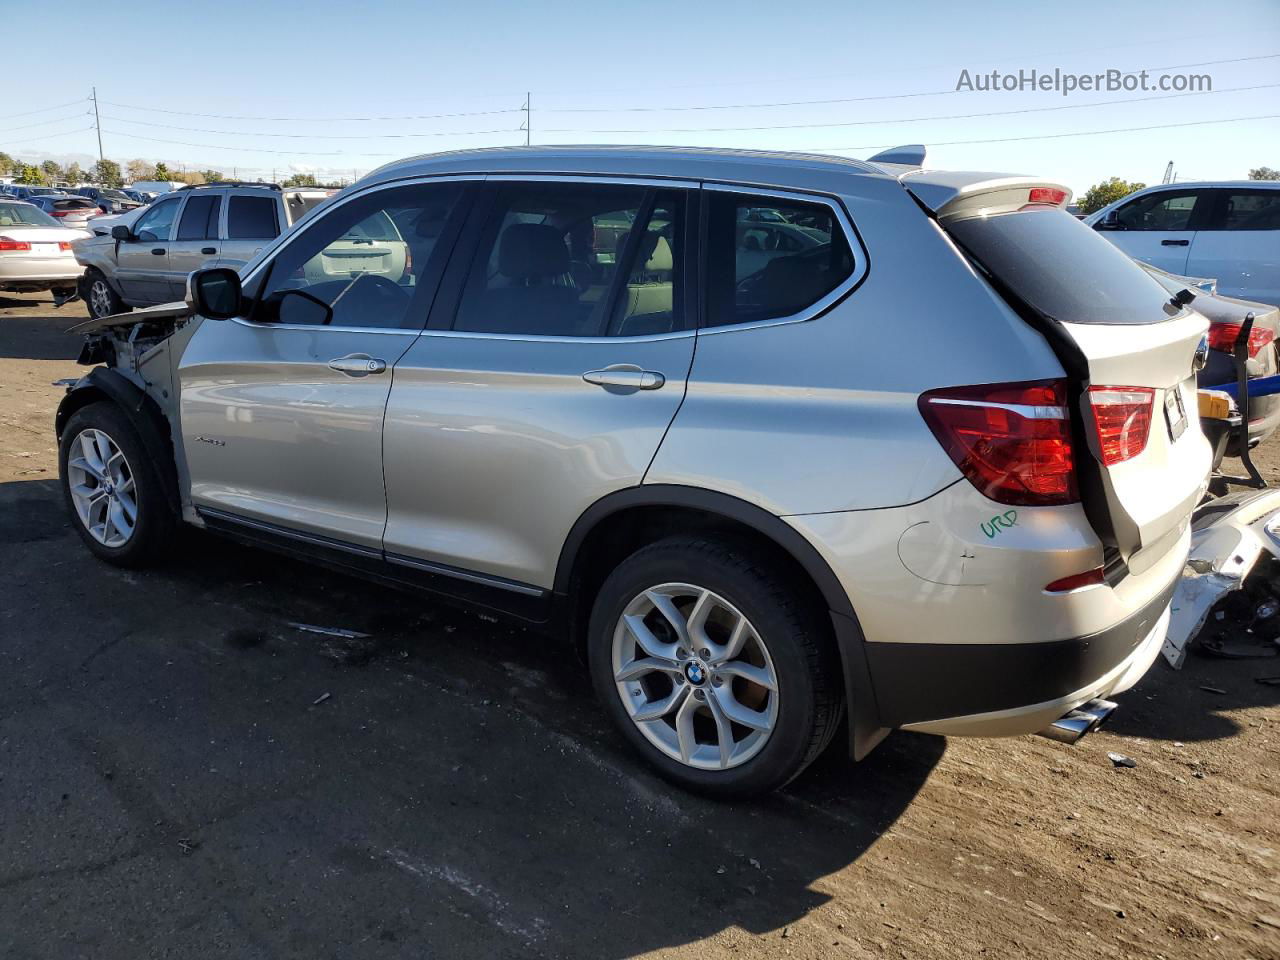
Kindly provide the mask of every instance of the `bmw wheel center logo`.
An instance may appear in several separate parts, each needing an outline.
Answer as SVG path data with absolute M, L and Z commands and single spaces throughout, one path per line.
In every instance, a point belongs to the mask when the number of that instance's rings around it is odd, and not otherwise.
M 684 668 L 685 675 L 690 684 L 697 686 L 705 682 L 707 674 L 707 672 L 703 665 L 697 661 L 689 661 Z

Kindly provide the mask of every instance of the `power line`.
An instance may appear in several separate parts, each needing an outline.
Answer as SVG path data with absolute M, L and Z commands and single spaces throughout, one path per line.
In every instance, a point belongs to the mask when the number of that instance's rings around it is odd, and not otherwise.
M 45 140 L 82 132 L 91 131 L 94 129 L 91 125 L 86 127 L 78 127 L 73 129 L 24 139 L 16 141 L 10 141 L 4 145 L 9 148 L 20 147 L 30 143 L 40 142 Z
M 955 94 L 965 92 L 953 89 L 856 97 L 701 105 L 668 106 L 568 108 L 546 108 L 547 113 L 612 113 L 635 112 L 675 112 L 786 107 L 883 101 Z M 1279 58 L 1280 53 L 1156 67 L 1147 67 L 1125 72 L 1131 75 L 1144 69 L 1148 72 Z
M 1064 133 L 1002 138 L 930 142 L 929 147 L 956 145 L 965 145 L 1012 142 L 1102 135 L 1116 133 L 1140 132 L 1154 130 L 1191 127 L 1195 126 L 1275 119 L 1280 118 L 1280 114 L 1276 114 L 1157 125 Z M 877 144 L 871 145 L 808 148 L 808 152 L 828 152 L 883 149 L 897 144 Z
M 0 115 L 0 120 L 9 119 L 32 115 L 40 113 L 49 112 L 69 106 L 86 103 L 88 98 L 84 98 L 57 105 L 23 112 L 3 115 Z
M 241 137 L 246 136 L 314 140 L 344 140 L 397 139 L 427 137 L 467 136 L 517 132 L 512 128 L 507 128 L 450 132 L 451 131 L 438 131 L 418 133 L 397 133 L 350 135 L 288 133 L 231 131 L 203 128 L 196 128 L 155 122 L 131 120 L 122 117 L 104 116 L 107 120 L 182 131 Z
M 344 122 L 371 122 L 417 120 L 428 120 L 521 113 L 524 108 L 508 108 L 491 110 L 447 113 L 424 115 L 346 117 L 271 117 L 261 116 L 209 114 L 134 105 L 102 100 L 103 105 L 174 115 L 187 116 L 209 119 L 254 120 L 270 122 L 317 122 L 321 123 Z
M 739 132 L 862 126 L 978 118 L 1081 109 L 1131 103 L 1173 99 L 1185 97 L 1257 90 L 1278 87 L 1280 82 L 1217 90 L 1164 94 L 1079 104 L 1061 104 L 1053 106 L 962 114 L 890 119 L 771 125 L 711 127 L 590 129 L 586 128 L 547 128 L 546 133 L 616 133 L 687 132 Z
M 352 155 L 345 151 L 295 151 L 262 149 L 254 147 L 231 146 L 222 144 L 196 143 L 150 137 L 122 131 L 104 130 L 103 132 L 116 136 L 152 142 L 209 149 L 233 150 L 237 151 L 279 155 L 308 156 L 347 156 Z M 379 157 L 392 156 L 399 156 L 399 154 L 375 153 L 360 153 L 354 155 Z
M 65 122 L 80 116 L 87 116 L 86 111 L 66 116 L 8 128 L 0 129 L 0 133 L 7 133 L 20 130 L 57 123 Z

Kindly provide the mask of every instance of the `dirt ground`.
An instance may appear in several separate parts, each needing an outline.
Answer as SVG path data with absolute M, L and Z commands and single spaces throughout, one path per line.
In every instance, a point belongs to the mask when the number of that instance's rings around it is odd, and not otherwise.
M 720 804 L 681 793 L 649 774 L 605 724 L 578 663 L 557 643 L 263 553 L 192 535 L 182 556 L 164 569 L 127 574 L 94 561 L 73 534 L 58 497 L 52 416 L 61 392 L 49 382 L 76 373 L 77 340 L 61 332 L 84 316 L 78 302 L 56 311 L 45 296 L 0 295 L 0 958 L 309 957 L 798 957 L 1111 957 L 1280 958 L 1280 688 L 1254 681 L 1280 672 L 1280 662 L 1191 659 L 1180 674 L 1158 662 L 1105 729 L 1071 748 L 1036 737 L 979 742 L 896 733 L 860 765 L 833 751 L 783 793 L 756 803 Z M 350 641 L 301 631 L 291 623 L 339 626 L 371 635 Z M 1280 481 L 1280 439 L 1258 452 L 1269 478 Z M 1136 769 L 1113 768 L 1108 750 L 1134 757 Z

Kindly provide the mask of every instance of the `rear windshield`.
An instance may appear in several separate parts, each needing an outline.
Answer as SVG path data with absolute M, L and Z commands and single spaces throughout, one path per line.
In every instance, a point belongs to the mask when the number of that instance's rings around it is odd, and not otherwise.
M 1046 206 L 990 216 L 942 222 L 962 247 L 996 278 L 1038 311 L 1059 322 L 1108 325 L 1157 323 L 1170 318 L 1164 308 L 1169 300 L 1169 294 L 1128 256 L 1090 228 L 1061 209 Z
M 33 205 L 22 203 L 0 203 L 0 228 L 7 226 L 46 226 L 60 227 L 59 222 L 46 213 Z
M 97 207 L 91 200 L 85 199 L 66 199 L 53 201 L 53 208 L 60 210 L 93 209 Z

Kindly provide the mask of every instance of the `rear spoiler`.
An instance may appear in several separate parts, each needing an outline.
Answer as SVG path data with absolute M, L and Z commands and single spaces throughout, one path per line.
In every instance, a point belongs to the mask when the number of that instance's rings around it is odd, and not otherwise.
M 1071 201 L 1072 191 L 1064 185 L 1029 176 L 960 171 L 930 171 L 916 170 L 900 175 L 898 180 L 922 205 L 939 217 L 960 217 L 1012 212 L 1030 204 L 1064 207 Z

